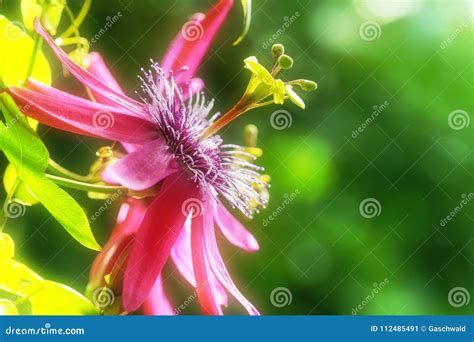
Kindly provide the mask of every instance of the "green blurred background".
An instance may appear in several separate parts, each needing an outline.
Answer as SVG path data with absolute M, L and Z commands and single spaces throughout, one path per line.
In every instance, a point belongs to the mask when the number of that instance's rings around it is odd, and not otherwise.
M 246 224 L 260 242 L 261 250 L 254 254 L 246 254 L 221 241 L 220 246 L 231 273 L 244 294 L 265 314 L 472 314 L 472 302 L 458 307 L 449 300 L 448 292 L 460 286 L 469 294 L 473 292 L 473 203 L 465 204 L 446 225 L 440 222 L 473 193 L 473 123 L 468 124 L 474 112 L 473 41 L 473 3 L 469 1 L 364 1 L 256 0 L 254 4 L 253 22 L 250 33 L 239 47 L 230 46 L 242 28 L 241 8 L 237 5 L 198 74 L 206 81 L 208 97 L 215 97 L 217 110 L 228 110 L 242 93 L 249 77 L 241 60 L 255 54 L 262 62 L 271 63 L 270 39 L 283 43 L 296 64 L 286 77 L 312 79 L 318 82 L 318 92 L 304 94 L 307 107 L 305 111 L 289 104 L 279 113 L 291 122 L 276 130 L 270 116 L 278 107 L 267 107 L 239 118 L 224 134 L 226 142 L 241 143 L 244 124 L 255 123 L 260 129 L 259 143 L 265 153 L 260 163 L 272 177 L 270 206 Z M 150 58 L 160 61 L 168 44 L 192 13 L 205 10 L 213 1 L 124 0 L 120 1 L 94 1 L 80 34 L 90 40 L 119 10 L 123 16 L 91 48 L 102 53 L 124 88 L 132 94 L 138 85 L 136 76 L 140 67 L 148 67 Z M 28 208 L 25 217 L 9 221 L 6 231 L 15 238 L 18 258 L 47 278 L 63 282 L 82 292 L 87 282 L 88 269 L 95 255 L 72 240 L 40 205 Z M 54 159 L 85 174 L 95 157 L 93 152 L 105 142 L 74 136 L 43 127 L 40 131 Z M 192 291 L 172 268 L 168 266 L 165 286 L 175 304 L 182 302 Z M 92 226 L 102 244 L 112 228 L 117 210 L 115 205 Z M 104 202 L 88 200 L 83 193 L 71 191 L 88 213 L 94 213 Z M 11 20 L 21 20 L 18 1 L 3 1 L 2 10 Z M 59 77 L 54 86 L 76 92 L 83 91 L 71 78 Z M 361 206 L 367 198 L 378 205 L 375 216 Z M 54 76 L 63 71 L 49 51 L 44 49 L 51 61 Z M 69 1 L 70 7 L 77 12 L 82 2 Z M 238 306 L 232 303 L 229 313 L 240 313 Z M 191 308 L 185 313 L 195 313 L 197 308 Z

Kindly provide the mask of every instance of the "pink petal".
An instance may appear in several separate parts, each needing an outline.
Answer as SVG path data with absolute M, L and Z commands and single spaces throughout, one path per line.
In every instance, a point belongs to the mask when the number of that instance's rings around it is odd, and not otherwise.
M 181 73 L 177 76 L 177 83 L 187 82 L 191 80 L 196 71 L 209 48 L 212 42 L 233 4 L 233 0 L 221 0 L 205 14 L 205 18 L 200 15 L 195 15 L 192 20 L 186 23 L 173 41 L 162 62 L 163 69 L 177 71 L 185 66 L 189 69 L 185 72 Z M 193 30 L 196 35 L 193 35 Z
M 192 78 L 190 82 L 179 84 L 182 88 L 183 96 L 183 100 L 186 101 L 192 95 L 200 92 L 204 89 L 205 85 L 203 80 L 199 78 Z
M 127 203 L 122 204 L 120 209 L 119 216 L 125 214 L 124 217 L 117 218 L 117 224 L 111 234 L 110 239 L 111 239 L 118 235 L 129 234 L 135 234 L 139 227 L 148 208 L 149 201 L 144 199 L 135 199 L 127 196 Z
M 101 94 L 106 97 L 111 101 L 115 103 L 115 106 L 118 106 L 126 108 L 138 116 L 143 116 L 143 110 L 140 103 L 118 92 L 89 72 L 81 67 L 68 56 L 61 48 L 57 46 L 53 40 L 41 25 L 37 17 L 34 24 L 36 32 L 48 43 L 64 66 L 86 87 L 92 91 Z
M 196 280 L 194 274 L 193 264 L 192 262 L 193 258 L 191 248 L 191 217 L 188 217 L 185 223 L 185 227 L 181 232 L 171 252 L 172 259 L 178 270 L 185 279 L 196 289 Z M 215 286 L 215 298 L 217 303 L 222 306 L 227 306 L 228 300 L 226 292 L 213 273 L 211 273 L 210 276 Z
M 113 90 L 121 94 L 125 94 L 123 90 L 107 66 L 102 56 L 97 52 L 90 52 L 89 55 L 90 61 L 90 65 L 87 70 L 88 71 L 97 78 L 101 80 L 106 84 Z M 109 104 L 112 102 L 108 98 L 104 97 L 101 93 L 93 92 L 94 96 L 99 102 Z
M 123 298 L 124 308 L 131 313 L 140 307 L 148 296 L 157 277 L 160 273 L 183 226 L 186 218 L 182 208 L 185 201 L 196 197 L 198 192 L 197 186 L 182 174 L 175 174 L 166 178 L 158 194 L 148 209 L 137 233 L 134 245 L 130 254 L 125 273 Z
M 119 112 L 113 107 L 100 104 L 67 94 L 58 90 L 54 90 L 55 96 L 50 96 L 23 88 L 11 87 L 7 89 L 18 105 L 22 106 L 21 110 L 26 114 L 46 125 L 71 132 L 96 137 L 133 143 L 141 144 L 154 139 L 158 138 L 158 133 L 153 123 L 134 116 L 127 115 Z
M 259 245 L 256 239 L 221 203 L 216 203 L 215 212 L 215 220 L 217 224 L 228 241 L 236 246 L 241 248 L 248 252 L 254 252 L 259 250 Z
M 121 87 L 118 83 L 105 63 L 102 57 L 98 52 L 92 52 L 88 55 L 91 61 L 91 65 L 89 66 L 88 71 L 93 75 L 102 80 L 112 89 L 121 94 L 125 94 Z M 101 103 L 112 105 L 116 103 L 107 97 L 102 95 L 102 93 L 91 90 L 91 92 L 96 100 Z M 131 144 L 123 143 L 121 144 L 127 152 L 130 153 L 134 151 L 137 147 Z M 144 118 L 148 115 L 143 115 Z
M 196 287 L 196 281 L 195 279 L 192 261 L 191 242 L 191 217 L 188 217 L 183 228 L 176 241 L 176 242 L 171 251 L 171 257 L 173 261 L 178 270 L 185 279 L 194 287 Z
M 212 272 L 211 275 L 212 281 L 214 285 L 214 289 L 216 301 L 220 306 L 228 307 L 228 298 L 226 290 L 222 284 L 220 282 L 214 272 Z
M 120 211 L 123 214 L 126 208 L 125 216 L 122 221 L 119 221 L 113 231 L 108 241 L 101 251 L 95 259 L 92 265 L 90 273 L 90 284 L 94 287 L 99 287 L 104 285 L 104 276 L 110 273 L 116 262 L 119 258 L 122 252 L 125 251 L 133 240 L 133 235 L 140 224 L 147 209 L 144 200 L 138 200 L 129 198 L 127 203 L 122 204 Z
M 148 189 L 169 175 L 178 171 L 170 165 L 174 158 L 170 153 L 166 144 L 162 139 L 157 139 L 145 144 L 135 151 L 127 155 L 118 161 L 108 166 L 102 175 L 103 179 L 108 182 L 122 185 L 130 189 L 138 191 Z
M 146 315 L 175 315 L 176 313 L 168 298 L 165 293 L 163 287 L 161 274 L 157 278 L 148 298 L 144 303 L 143 308 L 143 313 Z
M 213 274 L 210 266 L 205 246 L 205 230 L 212 225 L 212 207 L 208 198 L 207 202 L 203 200 L 203 207 L 202 214 L 193 219 L 192 224 L 191 238 L 193 265 L 195 275 L 197 284 L 196 289 L 202 312 L 207 315 L 223 315 L 222 311 L 216 292 Z
M 211 223 L 210 225 L 205 227 L 204 232 L 204 242 L 208 259 L 213 272 L 214 272 L 218 279 L 222 284 L 242 305 L 246 309 L 250 315 L 260 315 L 257 309 L 242 295 L 233 282 L 225 266 L 218 249 L 216 239 L 214 227 Z M 214 201 L 214 198 L 209 198 L 209 201 Z

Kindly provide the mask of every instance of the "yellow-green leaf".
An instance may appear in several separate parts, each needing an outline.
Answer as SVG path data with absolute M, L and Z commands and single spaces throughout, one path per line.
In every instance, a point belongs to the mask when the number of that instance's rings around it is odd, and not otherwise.
M 30 0 L 21 0 L 21 9 L 23 20 L 24 25 L 30 30 L 34 30 L 33 22 L 36 17 L 40 18 L 42 25 L 53 35 L 55 36 L 57 27 L 58 27 L 65 4 L 65 0 L 50 0 L 46 1 Z
M 41 286 L 42 278 L 23 264 L 17 262 L 12 260 L 8 260 L 6 261 L 0 262 L 0 289 L 7 292 L 15 294 L 17 296 L 25 297 L 36 291 Z
M 8 235 L 4 233 L 0 233 L 0 263 L 4 261 L 4 260 L 8 260 L 12 258 L 14 255 L 14 243 L 11 237 Z
M 0 316 L 11 315 L 17 315 L 19 314 L 17 309 L 15 305 L 10 301 L 6 299 L 0 299 Z
M 70 235 L 86 247 L 96 250 L 101 250 L 93 235 L 87 218 L 84 212 L 77 202 L 66 192 L 60 188 L 53 182 L 45 177 L 45 170 L 48 164 L 49 156 L 47 149 L 37 135 L 26 123 L 13 100 L 10 96 L 5 93 L 1 95 L 2 110 L 6 121 L 11 122 L 16 119 L 16 123 L 7 127 L 2 123 L 0 127 L 0 145 L 6 157 L 15 168 L 19 178 L 28 185 L 31 191 L 67 231 Z
M 46 280 L 41 283 L 41 289 L 32 294 L 28 298 L 32 306 L 32 315 L 89 315 L 98 313 L 92 302 L 73 289 L 62 284 Z
M 0 78 L 4 85 L 20 85 L 26 78 L 35 44 L 32 38 L 28 36 L 22 24 L 18 22 L 9 21 L 5 16 L 0 15 Z M 51 73 L 49 64 L 41 51 L 38 51 L 32 68 L 31 77 L 46 84 L 51 84 Z
M 16 185 L 15 191 L 11 199 L 24 205 L 30 206 L 39 203 L 38 198 L 34 195 L 26 184 L 22 181 L 18 180 L 18 176 L 16 171 L 13 165 L 9 164 L 6 169 L 4 174 L 3 181 L 4 186 L 6 193 L 10 193 L 15 185 Z

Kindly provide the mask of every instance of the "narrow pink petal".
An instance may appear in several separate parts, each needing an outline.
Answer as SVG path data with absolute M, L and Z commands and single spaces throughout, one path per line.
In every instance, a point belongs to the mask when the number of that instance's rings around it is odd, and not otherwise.
M 111 234 L 110 239 L 114 238 L 115 236 L 120 235 L 135 234 L 139 227 L 148 208 L 149 201 L 145 199 L 138 199 L 127 197 L 127 203 L 122 204 L 119 214 L 117 218 L 117 224 Z
M 101 177 L 106 181 L 115 184 L 120 184 L 130 189 L 138 191 L 144 190 L 149 188 L 156 184 L 164 178 L 178 170 L 170 165 L 174 158 L 170 152 L 165 142 L 160 138 L 145 144 L 135 151 L 127 155 L 118 161 L 108 166 Z
M 92 52 L 88 55 L 91 61 L 91 65 L 89 66 L 88 71 L 99 79 L 104 81 L 109 87 L 115 91 L 120 94 L 125 94 L 123 90 L 114 77 L 100 54 L 96 52 Z M 91 89 L 91 93 L 98 102 L 111 105 L 115 105 L 115 102 L 110 100 L 107 96 L 105 96 L 100 92 L 95 91 Z M 122 145 L 129 154 L 138 148 L 132 144 L 122 143 Z M 148 116 L 144 113 L 142 117 L 146 118 Z
M 184 67 L 188 68 L 187 72 L 180 73 L 177 77 L 177 83 L 189 82 L 194 75 L 210 46 L 213 40 L 228 14 L 233 4 L 233 0 L 219 0 L 219 2 L 210 9 L 203 17 L 199 15 L 195 15 L 192 20 L 186 23 L 173 41 L 162 62 L 162 65 L 165 70 L 173 70 L 175 72 Z
M 134 113 L 121 106 L 117 106 L 114 104 L 107 104 L 95 102 L 81 97 L 76 96 L 60 90 L 56 88 L 46 85 L 31 78 L 27 79 L 26 87 L 28 89 L 47 96 L 57 98 L 65 102 L 71 103 L 73 105 L 80 104 L 88 107 L 92 107 L 98 111 L 111 111 L 123 114 L 125 115 L 134 116 Z
M 158 194 L 148 209 L 137 233 L 134 245 L 130 254 L 125 273 L 123 297 L 124 308 L 131 313 L 140 307 L 148 296 L 157 276 L 159 275 L 184 224 L 186 216 L 182 208 L 185 201 L 196 197 L 198 193 L 196 185 L 183 174 L 175 174 L 166 178 Z
M 197 287 L 193 266 L 193 258 L 191 248 L 191 217 L 188 217 L 185 223 L 185 227 L 181 232 L 171 252 L 172 259 L 178 270 L 185 279 L 195 288 Z M 216 302 L 220 305 L 227 306 L 228 300 L 225 288 L 220 283 L 214 274 L 211 272 L 209 276 L 214 284 Z
M 228 241 L 236 246 L 241 248 L 248 252 L 254 252 L 259 250 L 259 244 L 255 238 L 221 203 L 216 203 L 215 212 L 215 219 L 217 224 Z
M 108 97 L 110 101 L 114 102 L 116 106 L 121 106 L 133 112 L 138 116 L 143 116 L 143 111 L 140 103 L 118 92 L 80 66 L 69 57 L 61 48 L 57 46 L 53 40 L 41 25 L 37 17 L 34 24 L 37 32 L 50 46 L 63 65 L 86 87 L 95 92 L 100 93 L 104 96 Z
M 103 81 L 108 86 L 113 90 L 121 94 L 125 94 L 123 90 L 107 66 L 102 56 L 97 52 L 90 52 L 89 55 L 90 61 L 90 65 L 87 70 L 88 71 L 97 78 Z M 101 103 L 107 103 L 111 101 L 100 93 L 93 92 L 94 97 Z
M 120 255 L 132 241 L 133 235 L 139 227 L 147 208 L 144 200 L 140 200 L 129 198 L 127 203 L 122 204 L 120 212 L 123 216 L 117 223 L 108 241 L 93 262 L 90 273 L 90 284 L 94 287 L 99 287 L 103 285 L 104 281 L 104 276 L 110 273 Z
M 196 290 L 203 314 L 210 315 L 222 315 L 223 313 L 216 292 L 213 274 L 210 266 L 205 246 L 205 229 L 213 224 L 212 221 L 212 207 L 208 198 L 207 203 L 203 200 L 203 207 L 202 214 L 194 218 L 192 222 L 191 238 L 193 265 L 196 281 Z
M 211 272 L 211 276 L 215 291 L 215 296 L 217 303 L 221 306 L 227 307 L 228 305 L 228 298 L 227 293 L 225 288 L 220 282 L 214 272 Z
M 207 256 L 212 270 L 222 284 L 242 305 L 250 315 L 260 315 L 257 309 L 242 295 L 233 282 L 225 266 L 217 246 L 214 226 L 211 224 L 205 227 L 204 232 L 204 240 Z M 214 201 L 214 198 L 209 198 L 209 201 Z M 211 203 L 210 209 L 213 208 Z
M 156 282 L 151 290 L 150 295 L 144 303 L 143 308 L 143 313 L 146 315 L 175 315 L 176 313 L 174 309 L 164 291 L 161 274 L 157 278 Z
M 191 217 L 188 217 L 185 223 L 184 227 L 179 235 L 177 240 L 171 251 L 171 257 L 176 267 L 182 276 L 194 287 L 196 287 L 196 281 L 195 279 L 192 261 L 191 242 Z
M 11 87 L 7 89 L 18 105 L 22 106 L 21 110 L 26 114 L 46 125 L 71 132 L 107 139 L 127 142 L 131 143 L 142 144 L 155 139 L 158 137 L 158 133 L 153 123 L 134 116 L 126 115 L 115 111 L 115 108 L 96 103 L 67 94 L 67 96 L 60 96 L 60 91 L 53 97 L 23 88 Z

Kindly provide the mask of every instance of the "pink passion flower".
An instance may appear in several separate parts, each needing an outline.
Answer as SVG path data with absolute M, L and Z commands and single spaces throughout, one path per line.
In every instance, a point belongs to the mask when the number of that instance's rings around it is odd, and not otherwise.
M 215 228 L 216 224 L 230 242 L 248 251 L 256 251 L 259 247 L 255 239 L 222 204 L 219 198 L 224 199 L 233 207 L 250 217 L 255 206 L 265 206 L 266 200 L 254 185 L 265 186 L 257 167 L 250 161 L 253 157 L 240 146 L 224 144 L 218 135 L 203 136 L 204 131 L 210 127 L 218 115 L 211 115 L 213 102 L 207 102 L 202 94 L 194 92 L 203 84 L 192 77 L 233 2 L 222 0 L 204 16 L 194 17 L 204 29 L 204 37 L 197 44 L 178 35 L 163 62 L 163 66 L 153 63 L 150 71 L 143 71 L 141 101 L 135 101 L 125 95 L 98 54 L 91 54 L 92 64 L 89 71 L 83 69 L 68 57 L 36 21 L 35 28 L 51 47 L 62 63 L 90 91 L 96 102 L 74 96 L 29 79 L 27 88 L 10 87 L 9 91 L 19 105 L 28 110 L 26 114 L 47 125 L 70 132 L 122 142 L 129 154 L 107 167 L 102 177 L 109 183 L 120 184 L 132 190 L 139 191 L 159 186 L 158 194 L 150 200 L 129 199 L 119 213 L 118 224 L 109 241 L 95 262 L 91 274 L 91 284 L 101 285 L 106 275 L 113 289 L 121 292 L 123 307 L 128 312 L 136 311 L 143 305 L 144 312 L 150 314 L 171 314 L 175 313 L 164 293 L 161 274 L 169 255 L 185 279 L 195 288 L 203 314 L 222 315 L 222 307 L 227 305 L 227 294 L 234 296 L 251 315 L 259 315 L 258 311 L 239 291 L 230 277 L 217 247 Z M 99 114 L 108 114 L 109 125 L 101 126 Z

